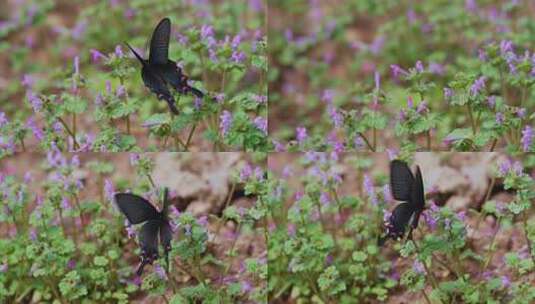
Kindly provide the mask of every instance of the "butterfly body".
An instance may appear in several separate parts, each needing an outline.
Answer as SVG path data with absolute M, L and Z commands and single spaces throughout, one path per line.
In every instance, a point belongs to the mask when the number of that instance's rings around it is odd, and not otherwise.
M 395 239 L 401 238 L 405 233 L 406 228 L 410 227 L 409 237 L 411 237 L 412 230 L 417 228 L 420 216 L 425 207 L 425 201 L 422 177 L 419 166 L 416 170 L 416 175 L 413 174 L 408 166 L 405 162 L 398 160 L 393 160 L 390 165 L 390 185 L 394 199 L 405 202 L 396 206 L 392 213 L 385 223 L 385 235 L 379 239 L 379 245 L 383 245 L 386 240 L 390 238 Z
M 141 275 L 146 264 L 152 264 L 154 260 L 159 259 L 159 252 L 158 248 L 159 242 L 163 246 L 166 259 L 171 248 L 172 230 L 167 213 L 168 203 L 168 190 L 165 188 L 164 199 L 164 208 L 159 212 L 150 202 L 139 196 L 129 193 L 119 193 L 115 194 L 115 200 L 119 209 L 126 217 L 130 224 L 139 224 L 143 223 L 138 236 L 141 249 L 141 262 L 136 272 L 138 276 Z
M 187 78 L 183 73 L 176 63 L 168 58 L 168 54 L 171 22 L 168 18 L 164 18 L 159 23 L 155 29 L 151 39 L 149 59 L 143 59 L 127 42 L 127 45 L 141 63 L 142 67 L 141 75 L 145 86 L 157 95 L 158 99 L 166 101 L 172 113 L 177 115 L 179 112 L 175 105 L 175 101 L 170 90 L 172 88 L 180 94 L 186 94 L 191 93 L 200 98 L 204 97 L 204 93 L 197 89 L 190 86 L 187 82 Z

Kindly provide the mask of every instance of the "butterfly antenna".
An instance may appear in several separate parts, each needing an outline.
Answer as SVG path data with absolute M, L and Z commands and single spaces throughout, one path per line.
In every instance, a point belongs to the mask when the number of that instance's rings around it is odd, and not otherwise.
M 145 65 L 146 64 L 144 59 L 130 46 L 126 41 L 125 43 L 132 52 L 136 57 L 142 64 L 143 65 Z

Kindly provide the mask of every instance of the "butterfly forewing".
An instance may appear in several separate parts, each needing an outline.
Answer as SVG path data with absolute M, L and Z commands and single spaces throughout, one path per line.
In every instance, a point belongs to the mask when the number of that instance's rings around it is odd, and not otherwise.
M 418 210 L 422 210 L 424 208 L 425 204 L 425 198 L 424 193 L 423 182 L 421 172 L 419 167 L 417 165 L 416 173 L 414 181 L 411 185 L 411 189 L 410 190 L 411 195 L 409 201 L 414 207 L 414 208 Z
M 414 177 L 408 166 L 405 162 L 398 160 L 393 160 L 390 164 L 390 180 L 393 197 L 397 200 L 402 201 L 409 201 L 411 197 L 410 193 L 412 185 L 414 181 Z
M 149 64 L 166 64 L 168 59 L 168 54 L 170 34 L 171 26 L 169 18 L 163 18 L 157 26 L 154 31 L 151 40 L 150 47 Z
M 423 182 L 421 172 L 419 167 L 417 167 L 414 184 L 412 184 L 411 191 L 411 197 L 409 202 L 415 210 L 415 214 L 411 226 L 415 229 L 417 228 L 420 216 L 425 206 L 425 197 L 424 193 Z
M 154 220 L 160 217 L 159 213 L 153 205 L 142 197 L 129 193 L 116 193 L 115 196 L 115 200 L 119 209 L 126 217 L 131 224 L 138 224 L 150 220 Z

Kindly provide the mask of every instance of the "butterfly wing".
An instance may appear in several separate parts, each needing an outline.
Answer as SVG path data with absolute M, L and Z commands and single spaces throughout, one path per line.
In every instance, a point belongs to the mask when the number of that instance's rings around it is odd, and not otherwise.
M 158 258 L 158 232 L 160 228 L 162 221 L 160 220 L 150 220 L 145 223 L 142 227 L 139 234 L 139 242 L 141 249 L 141 263 L 138 268 L 136 272 L 140 276 L 142 274 L 144 266 L 147 264 L 152 264 L 152 262 Z
M 409 202 L 415 210 L 415 216 L 412 225 L 413 228 L 417 228 L 419 217 L 425 206 L 425 197 L 424 193 L 423 182 L 421 172 L 419 167 L 417 167 L 416 172 L 415 179 L 411 186 L 411 192 Z
M 161 224 L 159 233 L 160 239 L 160 241 L 164 249 L 164 253 L 166 265 L 166 266 L 168 270 L 169 264 L 168 256 L 170 249 L 171 251 L 172 230 L 170 225 L 165 219 Z
M 163 18 L 159 23 L 155 29 L 152 36 L 150 46 L 149 64 L 163 64 L 167 63 L 168 57 L 169 42 L 170 38 L 171 23 L 169 18 Z
M 115 200 L 117 205 L 119 209 L 126 217 L 131 224 L 138 224 L 150 220 L 154 220 L 160 217 L 159 213 L 153 205 L 142 197 L 129 193 L 116 193 L 115 196 Z
M 148 66 L 144 66 L 142 70 L 142 76 L 144 83 L 151 91 L 157 95 L 158 99 L 162 99 L 166 101 L 170 109 L 173 114 L 178 115 L 179 112 L 174 103 L 175 101 L 168 88 L 164 80 L 160 77 Z
M 412 216 L 414 214 L 414 210 L 410 203 L 401 203 L 395 208 L 385 224 L 386 232 L 384 237 L 379 240 L 379 246 L 383 245 L 385 241 L 389 238 L 396 239 L 403 236 L 405 232 L 406 227 L 408 226 Z
M 409 201 L 411 197 L 411 188 L 414 181 L 414 177 L 407 164 L 408 163 L 398 160 L 393 160 L 390 164 L 390 182 L 393 196 L 396 200 L 403 201 Z

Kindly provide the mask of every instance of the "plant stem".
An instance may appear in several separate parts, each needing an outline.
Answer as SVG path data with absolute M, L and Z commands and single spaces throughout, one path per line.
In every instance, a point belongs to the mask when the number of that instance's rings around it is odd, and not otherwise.
M 495 184 L 496 178 L 493 176 L 491 179 L 491 181 L 489 187 L 485 196 L 485 200 L 484 200 L 483 204 L 487 202 L 489 199 L 493 188 Z M 481 210 L 476 223 L 476 230 L 478 230 L 484 213 Z
M 156 185 L 153 179 L 150 174 L 147 174 L 147 178 L 148 178 L 150 183 L 153 188 L 156 188 Z
M 185 146 L 185 150 L 187 153 L 189 146 L 189 145 L 191 141 L 192 137 L 197 126 L 197 122 L 195 122 L 190 131 L 189 136 L 188 134 L 187 140 Z
M 527 216 L 527 212 L 526 209 L 523 213 L 523 226 L 524 234 L 527 244 L 529 252 L 529 254 L 534 264 L 535 264 L 535 257 L 533 254 L 532 247 L 533 249 L 532 244 L 528 234 Z
M 131 135 L 130 120 L 130 115 L 129 113 L 126 117 L 126 122 L 127 134 L 130 135 Z
M 370 151 L 375 152 L 375 150 L 374 146 L 372 146 L 367 138 L 362 132 L 358 132 L 358 135 L 363 139 L 367 146 L 369 150 L 372 150 Z
M 495 148 L 498 141 L 498 139 L 496 138 L 494 139 L 493 139 L 489 152 L 493 152 Z
M 482 270 L 481 273 L 484 273 L 488 267 L 491 261 L 494 254 L 494 243 L 497 235 L 500 228 L 501 220 L 501 218 L 499 218 L 496 224 L 497 225 L 496 230 L 493 234 L 492 237 L 491 242 L 489 246 L 489 250 L 488 255 Z
M 78 142 L 77 144 L 75 133 L 74 134 L 65 122 L 61 117 L 58 117 L 59 122 L 60 122 L 67 132 L 71 137 L 73 140 L 73 144 L 75 148 L 79 147 Z
M 429 128 L 426 133 L 427 143 L 427 147 L 428 151 L 431 151 L 431 131 Z
M 427 266 L 425 261 L 423 261 L 422 264 L 423 265 L 426 272 L 427 276 L 430 280 L 433 287 L 434 288 L 438 290 L 439 289 L 437 281 L 432 272 L 431 273 L 429 269 Z M 418 245 L 417 245 L 416 241 L 412 240 L 418 255 L 421 252 Z
M 72 122 L 73 144 L 74 148 L 77 149 L 80 147 L 78 146 L 77 148 L 77 143 L 75 146 L 76 130 L 76 113 L 72 113 Z
M 26 148 L 25 145 L 24 140 L 21 136 L 20 141 L 23 152 L 26 152 Z
M 474 119 L 472 109 L 470 105 L 468 104 L 467 103 L 468 112 L 473 134 L 474 136 L 477 132 L 476 125 Z

